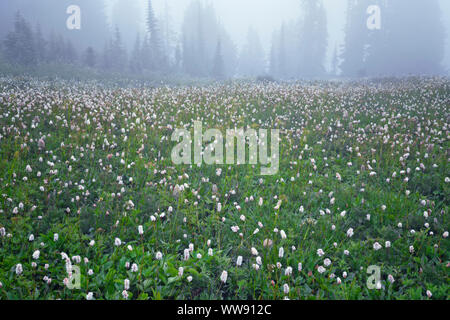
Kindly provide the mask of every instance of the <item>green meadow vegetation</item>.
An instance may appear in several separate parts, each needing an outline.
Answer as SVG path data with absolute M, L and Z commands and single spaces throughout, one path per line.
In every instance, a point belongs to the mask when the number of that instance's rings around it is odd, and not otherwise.
M 109 87 L 98 83 L 1 78 L 0 88 L 0 299 L 331 299 L 449 299 L 449 206 L 450 174 L 448 167 L 450 84 L 447 78 L 419 78 L 350 82 L 310 82 L 306 83 L 244 82 L 177 87 Z M 224 132 L 229 128 L 280 129 L 279 171 L 273 176 L 260 176 L 261 165 L 174 165 L 170 154 L 177 142 L 170 140 L 176 128 L 192 129 L 195 120 L 201 121 L 204 128 L 216 128 Z M 379 274 L 368 272 L 369 266 L 378 266 Z

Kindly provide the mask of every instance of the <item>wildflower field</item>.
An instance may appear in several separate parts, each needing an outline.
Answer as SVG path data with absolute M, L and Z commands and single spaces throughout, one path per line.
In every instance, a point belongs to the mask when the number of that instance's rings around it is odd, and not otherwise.
M 0 299 L 371 299 L 448 299 L 450 295 L 449 277 L 450 255 L 448 210 L 450 186 L 449 158 L 450 82 L 445 78 L 418 78 L 357 82 L 263 83 L 231 83 L 187 87 L 133 88 L 110 87 L 96 83 L 48 82 L 2 78 L 0 84 Z M 260 165 L 175 165 L 170 157 L 176 143 L 170 139 L 175 128 L 192 129 L 196 119 L 206 128 L 280 129 L 279 170 L 275 175 L 261 176 Z

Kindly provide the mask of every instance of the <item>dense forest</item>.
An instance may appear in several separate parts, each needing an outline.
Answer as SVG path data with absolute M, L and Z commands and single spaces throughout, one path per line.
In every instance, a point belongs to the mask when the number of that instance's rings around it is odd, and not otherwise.
M 1 0 L 0 5 L 0 65 L 17 66 L 27 70 L 49 65 L 63 65 L 81 67 L 101 72 L 157 77 L 161 75 L 184 75 L 195 78 L 208 78 L 225 79 L 235 77 L 247 77 L 270 76 L 277 79 L 303 79 L 331 77 L 399 76 L 413 74 L 441 74 L 446 72 L 442 65 L 445 48 L 445 30 L 442 23 L 439 2 L 435 0 L 348 0 L 344 45 L 334 48 L 331 70 L 324 68 L 329 43 L 327 27 L 327 15 L 322 1 L 299 0 L 302 14 L 297 20 L 284 22 L 273 32 L 270 52 L 264 51 L 258 32 L 250 27 L 247 32 L 246 43 L 239 49 L 216 14 L 213 4 L 192 0 L 186 11 L 179 31 L 171 23 L 170 10 L 166 8 L 160 15 L 156 14 L 151 0 L 147 1 L 145 12 L 145 32 L 140 28 L 138 19 L 132 20 L 123 17 L 139 16 L 141 9 L 134 1 L 117 0 L 112 10 L 112 16 L 108 19 L 104 1 L 78 0 L 39 0 Z M 80 30 L 70 30 L 66 27 L 67 9 L 72 3 L 78 5 L 82 9 L 83 25 Z M 368 7 L 375 4 L 383 10 L 382 28 L 371 30 L 366 27 Z

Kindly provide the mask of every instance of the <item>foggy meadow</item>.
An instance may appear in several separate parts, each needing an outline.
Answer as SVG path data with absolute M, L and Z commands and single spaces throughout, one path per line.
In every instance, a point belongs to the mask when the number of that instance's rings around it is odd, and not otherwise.
M 170 0 L 0 0 L 0 300 L 189 300 L 179 312 L 189 313 L 194 300 L 442 300 L 449 299 L 449 198 L 450 42 L 450 1 L 443 0 Z M 178 312 L 167 305 L 163 311 L 170 315 Z

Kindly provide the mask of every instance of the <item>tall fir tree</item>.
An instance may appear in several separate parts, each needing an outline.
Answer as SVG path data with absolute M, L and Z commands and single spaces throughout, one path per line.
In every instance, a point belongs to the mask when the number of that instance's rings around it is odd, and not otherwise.
M 116 0 L 112 8 L 111 21 L 112 19 L 112 25 L 118 26 L 121 32 L 123 44 L 127 51 L 131 51 L 135 43 L 133 42 L 137 33 L 140 31 L 142 19 L 141 18 L 141 12 L 139 2 L 134 0 Z
M 272 37 L 272 43 L 270 52 L 269 65 L 269 74 L 274 77 L 278 76 L 278 69 L 277 52 L 277 48 L 278 48 L 276 44 L 277 40 L 277 34 L 274 30 Z
M 95 67 L 97 62 L 96 60 L 96 56 L 95 51 L 92 47 L 88 47 L 85 52 L 83 60 L 83 65 L 88 67 L 93 68 Z
M 254 29 L 250 27 L 247 33 L 247 39 L 246 43 L 241 52 L 239 64 L 239 74 L 252 77 L 261 75 L 265 73 L 265 62 L 264 53 L 258 33 Z
M 76 64 L 77 62 L 78 55 L 76 50 L 75 48 L 70 40 L 67 40 L 65 44 L 64 55 L 64 62 L 68 64 Z
M 205 77 L 209 76 L 213 67 L 217 46 L 217 39 L 221 38 L 221 48 L 223 59 L 225 73 L 227 77 L 234 74 L 236 69 L 237 63 L 236 49 L 231 39 L 223 26 L 219 23 L 212 2 L 206 5 L 198 1 L 192 1 L 186 9 L 182 25 L 182 36 L 181 34 L 182 44 L 183 68 L 185 72 L 194 77 Z
M 27 66 L 32 66 L 37 64 L 37 58 L 35 44 L 33 33 L 32 29 L 28 23 L 23 17 L 18 10 L 15 17 L 14 30 L 8 33 L 4 42 L 5 50 L 5 57 L 9 62 Z
M 151 54 L 151 69 L 154 71 L 163 71 L 167 69 L 167 58 L 164 51 L 158 21 L 154 12 L 151 0 L 147 0 L 147 13 L 146 22 L 147 30 L 149 38 L 149 42 Z
M 113 63 L 111 68 L 115 71 L 122 72 L 125 70 L 127 63 L 127 56 L 126 49 L 124 48 L 121 34 L 120 29 L 116 26 L 114 34 L 114 37 L 111 43 L 112 44 L 111 49 L 111 60 Z
M 38 63 L 45 63 L 47 60 L 47 49 L 48 43 L 45 39 L 42 33 L 40 25 L 41 24 L 37 24 L 35 34 L 35 40 L 36 58 Z
M 219 39 L 217 43 L 216 51 L 214 59 L 213 66 L 211 73 L 212 77 L 218 80 L 223 80 L 225 77 L 225 71 L 223 57 L 222 53 L 221 40 Z
M 141 47 L 141 43 L 140 36 L 139 32 L 136 36 L 136 38 L 133 50 L 131 54 L 130 61 L 130 70 L 135 73 L 141 73 L 142 71 L 142 65 L 141 54 L 142 54 Z
M 369 4 L 369 0 L 348 0 L 347 13 L 347 19 L 345 29 L 345 37 L 342 56 L 341 54 L 342 63 L 341 63 L 340 67 L 344 76 L 353 77 L 362 75 L 366 73 L 365 70 L 366 48 L 368 44 L 369 34 L 366 23 L 367 18 L 366 11 Z
M 327 21 L 326 12 L 322 0 L 302 0 L 302 5 L 303 15 L 301 25 L 299 46 L 299 57 L 298 76 L 307 78 L 324 76 L 325 72 L 324 67 L 328 42 Z
M 175 59 L 174 70 L 175 72 L 179 72 L 181 70 L 181 66 L 183 57 L 182 56 L 182 52 L 180 44 L 177 44 L 175 52 Z
M 286 33 L 285 24 L 283 23 L 280 30 L 279 38 L 279 42 L 277 58 L 277 63 L 278 77 L 283 78 L 287 78 L 288 64 L 287 66 L 286 39 Z
M 339 73 L 339 56 L 338 47 L 337 44 L 334 48 L 333 54 L 332 55 L 331 62 L 330 75 L 333 76 L 337 76 Z

